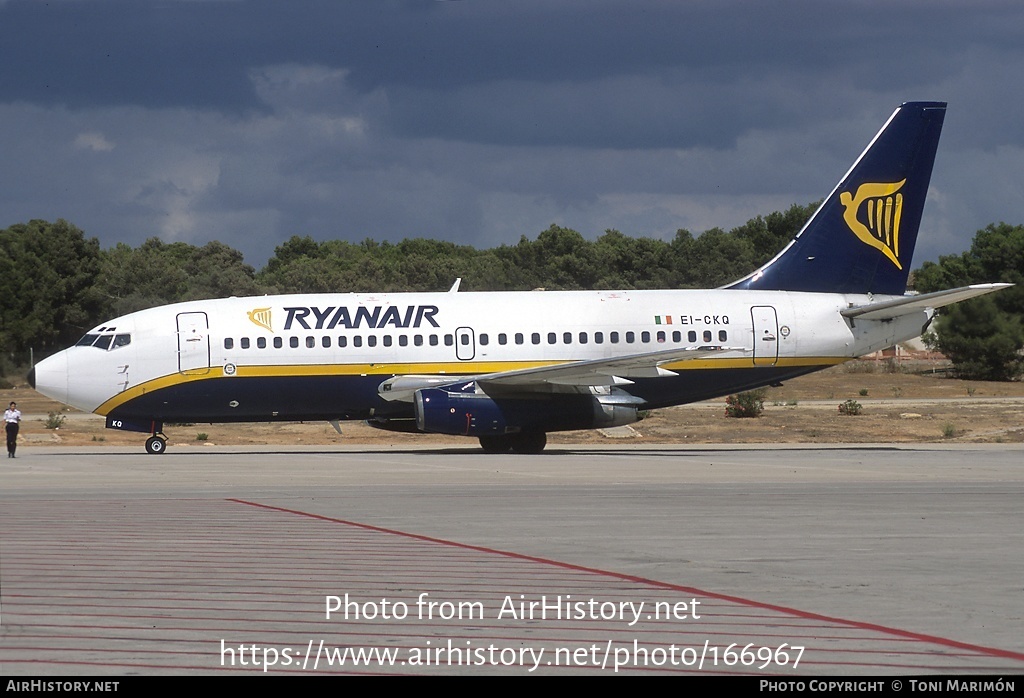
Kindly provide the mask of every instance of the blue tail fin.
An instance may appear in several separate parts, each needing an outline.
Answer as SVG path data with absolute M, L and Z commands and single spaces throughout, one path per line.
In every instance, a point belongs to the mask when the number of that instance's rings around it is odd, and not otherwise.
M 851 168 L 800 232 L 782 252 L 754 273 L 728 286 L 737 289 L 904 295 L 946 106 L 944 102 L 907 102 L 897 109 Z

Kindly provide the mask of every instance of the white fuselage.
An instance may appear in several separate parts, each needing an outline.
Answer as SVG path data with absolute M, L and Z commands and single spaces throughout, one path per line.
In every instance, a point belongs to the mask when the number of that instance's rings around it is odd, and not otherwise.
M 133 413 L 132 404 L 146 403 L 136 417 L 158 410 L 156 395 L 197 380 L 221 387 L 201 393 L 222 404 L 192 405 L 203 419 L 300 418 L 336 413 L 333 418 L 355 418 L 382 408 L 379 403 L 361 405 L 350 396 L 316 394 L 321 383 L 334 392 L 345 392 L 337 380 L 346 377 L 377 384 L 396 376 L 471 376 L 537 366 L 653 352 L 677 346 L 715 345 L 743 349 L 725 356 L 667 363 L 661 367 L 683 377 L 701 374 L 702 381 L 684 381 L 655 378 L 625 387 L 654 407 L 712 397 L 708 377 L 726 369 L 734 379 L 722 381 L 721 395 L 737 384 L 761 384 L 832 365 L 918 336 L 933 314 L 929 309 L 886 321 L 850 320 L 839 315 L 842 308 L 886 299 L 852 294 L 722 290 L 668 290 L 652 291 L 502 292 L 283 295 L 185 302 L 137 312 L 107 322 L 88 333 L 106 339 L 68 349 L 36 365 L 36 388 L 45 394 L 83 410 L 103 414 Z M 267 408 L 245 409 L 227 382 L 248 379 L 275 379 L 265 384 Z M 319 377 L 333 381 L 307 381 L 303 388 L 311 408 L 305 412 L 291 395 L 285 409 L 274 409 L 274 395 L 289 379 Z M 250 389 L 243 392 L 248 403 L 261 397 Z M 178 416 L 181 404 L 167 412 Z

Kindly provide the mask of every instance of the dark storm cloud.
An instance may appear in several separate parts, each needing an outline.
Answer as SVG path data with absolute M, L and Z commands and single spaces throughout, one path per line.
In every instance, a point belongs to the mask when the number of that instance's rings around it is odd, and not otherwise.
M 978 12 L 957 4 L 859 3 L 840 6 L 819 2 L 767 3 L 615 1 L 493 2 L 477 0 L 455 3 L 421 2 L 150 2 L 110 0 L 102 2 L 11 2 L 3 8 L 6 40 L 1 48 L 0 92 L 6 99 L 72 107 L 129 104 L 148 107 L 184 106 L 237 112 L 264 107 L 248 80 L 251 68 L 282 63 L 314 64 L 347 69 L 349 86 L 360 92 L 389 88 L 394 108 L 387 123 L 397 135 L 518 144 L 567 144 L 607 147 L 687 147 L 701 142 L 725 147 L 735 138 L 735 111 L 764 128 L 797 127 L 820 116 L 815 104 L 842 102 L 844 91 L 883 83 L 896 90 L 939 81 L 965 61 L 964 46 L 1020 52 L 1021 14 L 1007 3 Z M 794 93 L 779 99 L 779 78 L 785 78 Z M 955 31 L 958 47 L 951 51 L 945 36 Z
M 696 2 L 584 0 L 232 1 L 0 0 L 0 209 L 2 226 L 33 217 L 66 217 L 109 245 L 120 240 L 135 244 L 152 235 L 199 243 L 216 238 L 241 249 L 258 265 L 292 233 L 352 239 L 427 236 L 480 245 L 511 243 L 557 222 L 593 236 L 612 226 L 631 234 L 671 236 L 677 228 L 732 227 L 755 215 L 818 199 L 826 194 L 897 104 L 914 98 L 950 101 L 917 261 L 966 248 L 973 231 L 995 220 L 1024 221 L 1019 189 L 1024 159 L 1024 94 L 1017 85 L 1024 66 L 1024 11 L 1018 2 Z

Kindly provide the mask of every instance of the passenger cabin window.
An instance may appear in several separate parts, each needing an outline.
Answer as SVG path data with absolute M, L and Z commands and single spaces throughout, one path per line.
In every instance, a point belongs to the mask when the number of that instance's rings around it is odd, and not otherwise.
M 531 336 L 531 340 L 532 344 L 537 345 L 539 345 L 541 341 L 541 338 L 539 333 L 532 333 Z
M 614 331 L 609 334 L 611 344 L 612 343 L 615 344 L 619 343 L 620 339 L 619 333 Z
M 398 340 L 399 346 L 404 347 L 408 346 L 408 336 L 406 335 L 399 335 Z
M 352 338 L 352 342 L 354 347 L 362 347 L 362 337 L 358 335 L 357 335 Z
M 487 333 L 481 333 L 479 336 L 479 341 L 481 346 L 487 346 L 489 342 L 489 337 Z M 468 344 L 468 336 L 464 337 L 466 340 L 465 344 Z
M 672 332 L 672 341 L 676 343 L 680 343 L 682 339 L 682 335 L 680 331 L 676 330 Z
M 265 349 L 267 346 L 267 342 L 265 337 L 261 337 L 257 338 L 257 348 L 261 349 Z
M 225 338 L 224 341 L 224 348 L 225 350 L 229 350 L 233 349 L 233 339 L 231 338 Z
M 337 343 L 338 347 L 343 348 L 347 347 L 347 337 L 343 336 L 339 336 L 337 339 Z
M 299 344 L 299 340 L 297 336 L 293 336 L 289 338 L 289 346 L 292 348 L 298 348 Z
M 547 335 L 547 340 L 548 344 L 555 344 L 557 341 L 557 337 L 556 333 L 550 331 Z
M 630 331 L 626 332 L 625 337 L 626 343 L 634 343 L 635 341 L 635 336 L 634 332 Z
M 444 345 L 450 347 L 454 345 L 454 337 L 450 334 L 446 334 L 444 337 Z
M 641 341 L 644 343 L 649 343 L 651 340 L 651 335 L 649 331 L 642 331 L 641 336 Z
M 323 336 L 321 341 L 322 343 L 322 347 L 325 348 L 330 348 L 331 346 L 331 338 L 328 336 Z
M 375 347 L 377 344 L 377 335 L 369 335 L 367 338 L 367 347 Z
M 507 335 L 504 333 L 499 333 L 498 338 L 498 343 L 503 346 L 507 344 Z
M 712 340 L 712 333 L 710 330 L 707 330 L 703 331 L 703 341 L 707 342 L 711 342 Z
M 392 346 L 393 340 L 392 336 L 390 335 L 384 335 L 382 339 L 384 347 L 388 347 Z
M 696 331 L 688 331 L 688 336 L 687 334 L 688 342 L 693 343 L 697 342 L 697 336 Z
M 718 334 L 719 340 L 720 342 L 724 342 L 727 341 L 727 331 L 723 330 L 720 330 Z
M 274 348 L 278 348 L 279 349 L 283 347 L 283 339 L 280 337 L 274 337 L 273 340 L 273 344 Z
M 247 338 L 241 338 L 240 341 L 240 347 L 243 349 L 249 349 L 250 347 L 250 339 L 246 337 Z

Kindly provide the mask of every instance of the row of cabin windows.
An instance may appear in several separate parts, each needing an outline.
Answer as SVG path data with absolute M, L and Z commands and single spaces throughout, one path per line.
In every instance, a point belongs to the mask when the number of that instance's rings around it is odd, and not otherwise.
M 616 331 L 606 333 L 598 331 L 593 333 L 581 332 L 575 335 L 571 332 L 562 332 L 561 344 L 589 344 L 619 343 L 623 340 L 629 345 L 637 342 L 637 333 L 630 331 L 621 334 Z M 365 346 L 375 347 L 380 343 L 385 347 L 394 346 L 395 338 L 388 334 L 380 336 L 370 335 L 364 338 L 360 335 L 336 337 L 336 346 L 340 348 Z M 412 344 L 417 347 L 425 345 L 436 346 L 442 343 L 446 346 L 454 346 L 456 337 L 448 333 L 442 336 L 416 334 L 411 337 Z M 665 331 L 658 331 L 653 334 L 649 331 L 641 331 L 639 335 L 640 343 L 649 343 L 653 340 L 661 344 L 669 340 L 669 334 Z M 514 333 L 511 338 L 515 345 L 527 344 L 527 338 L 524 333 Z M 546 344 L 553 345 L 559 343 L 559 333 L 549 331 L 546 335 Z M 710 330 L 703 330 L 699 338 L 706 343 L 714 342 L 714 333 Z M 529 335 L 529 342 L 534 345 L 542 345 L 542 334 L 535 332 Z M 404 347 L 410 344 L 410 335 L 397 335 L 397 346 Z M 479 346 L 488 346 L 491 342 L 489 333 L 481 333 L 478 338 Z M 671 332 L 671 342 L 680 343 L 684 340 L 682 331 L 676 330 Z M 244 350 L 252 348 L 250 337 L 239 338 L 239 348 Z M 260 350 L 268 347 L 267 337 L 257 337 L 254 346 Z M 690 329 L 685 337 L 688 343 L 698 342 L 698 332 Z M 498 344 L 503 346 L 509 344 L 509 334 L 499 333 L 496 338 Z M 332 337 L 324 335 L 320 339 L 320 347 L 332 348 Z M 304 340 L 305 348 L 314 348 L 318 345 L 315 337 L 308 336 Z M 471 340 L 469 333 L 459 334 L 458 341 L 461 345 L 468 346 Z M 290 348 L 300 348 L 300 337 L 292 336 L 287 339 Z M 274 337 L 271 344 L 275 348 L 284 348 L 284 337 Z M 234 338 L 224 338 L 224 350 L 234 349 Z M 718 330 L 717 337 L 719 342 L 727 342 L 727 330 Z
M 379 341 L 384 347 L 392 347 L 395 339 L 390 335 L 384 335 L 379 338 L 375 335 L 370 335 L 365 338 L 365 345 L 369 347 L 376 347 Z M 358 334 L 350 338 L 345 336 L 337 336 L 337 347 L 344 348 L 350 344 L 354 347 L 364 347 L 364 338 Z M 428 335 L 425 340 L 431 346 L 438 346 L 443 340 L 444 346 L 454 346 L 454 335 L 444 335 L 442 339 L 435 335 Z M 239 347 L 244 350 L 252 348 L 252 343 L 248 337 L 244 337 L 239 340 Z M 255 348 L 264 349 L 269 345 L 266 337 L 258 337 L 255 342 Z M 300 348 L 300 337 L 292 336 L 287 339 L 290 348 Z M 398 335 L 397 345 L 404 347 L 409 345 L 410 339 L 408 335 Z M 306 336 L 304 342 L 306 348 L 313 348 L 317 346 L 316 338 L 312 336 Z M 324 348 L 331 348 L 332 340 L 330 336 L 322 336 L 319 344 Z M 425 339 L 424 335 L 413 335 L 413 346 L 423 346 Z M 283 348 L 285 340 L 281 337 L 274 337 L 271 344 L 275 348 Z M 224 349 L 229 350 L 234 348 L 234 338 L 224 338 Z M 462 344 L 469 344 L 469 337 L 462 337 Z
M 602 332 L 579 332 L 576 336 L 571 332 L 562 332 L 561 337 L 562 344 L 571 344 L 575 341 L 581 344 L 587 344 L 591 341 L 595 344 L 603 344 L 607 341 L 613 344 L 619 344 L 623 337 L 618 331 L 606 333 Z M 659 344 L 668 341 L 668 334 L 664 331 L 657 331 L 653 337 Z M 555 332 L 547 332 L 546 342 L 551 345 L 559 343 L 559 335 Z M 629 344 L 636 343 L 637 336 L 635 332 L 629 331 L 624 333 L 625 343 Z M 639 335 L 641 343 L 650 343 L 652 339 L 652 332 L 642 331 Z M 712 330 L 703 330 L 701 337 L 704 342 L 712 342 L 714 336 Z M 542 343 L 542 334 L 534 332 L 530 336 L 530 343 L 537 345 Z M 698 332 L 692 330 L 687 332 L 687 341 L 694 344 L 698 341 Z M 515 344 L 520 345 L 527 343 L 523 333 L 515 333 L 513 337 Z M 675 343 L 683 342 L 681 331 L 676 330 L 671 333 L 671 341 Z M 508 345 L 508 336 L 504 333 L 498 333 L 497 340 L 499 345 Z M 479 338 L 480 345 L 485 346 L 489 344 L 489 337 L 486 333 L 482 333 Z M 723 342 L 727 341 L 727 330 L 718 330 L 718 341 Z

